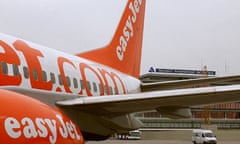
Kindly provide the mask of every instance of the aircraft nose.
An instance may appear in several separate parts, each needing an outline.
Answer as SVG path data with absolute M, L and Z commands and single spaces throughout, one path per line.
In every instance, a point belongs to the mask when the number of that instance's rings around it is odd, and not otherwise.
M 83 137 L 77 125 L 72 122 L 72 120 L 59 110 L 55 108 L 49 106 L 43 103 L 28 96 L 5 90 L 0 90 L 0 99 L 1 103 L 0 116 L 0 137 L 1 135 L 0 143 L 28 144 L 37 143 L 45 144 L 53 143 L 67 144 L 65 143 L 83 144 L 84 142 Z

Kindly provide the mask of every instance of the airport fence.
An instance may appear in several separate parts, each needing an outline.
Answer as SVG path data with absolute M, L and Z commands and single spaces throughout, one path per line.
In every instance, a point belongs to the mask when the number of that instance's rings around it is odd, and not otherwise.
M 144 128 L 151 128 L 168 129 L 196 129 L 201 128 L 204 123 L 204 120 L 198 119 L 199 120 L 193 119 L 187 119 L 175 120 L 171 119 L 147 118 L 139 118 L 142 123 L 144 124 Z M 240 129 L 240 120 L 218 120 L 212 119 L 210 122 L 211 125 L 216 125 L 218 129 Z

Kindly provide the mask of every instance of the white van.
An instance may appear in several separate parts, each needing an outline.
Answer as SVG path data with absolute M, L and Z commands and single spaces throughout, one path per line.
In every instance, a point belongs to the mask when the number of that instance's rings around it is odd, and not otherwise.
M 212 131 L 210 130 L 194 129 L 192 135 L 192 142 L 195 144 L 217 144 L 217 141 L 216 136 L 214 136 Z

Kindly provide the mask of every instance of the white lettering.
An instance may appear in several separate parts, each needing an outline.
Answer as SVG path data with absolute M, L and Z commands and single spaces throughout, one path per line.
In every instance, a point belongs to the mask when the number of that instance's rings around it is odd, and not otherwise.
M 139 14 L 139 4 L 138 0 L 135 0 L 134 3 L 134 8 L 137 14 L 138 12 Z
M 134 36 L 134 32 L 133 25 L 136 21 L 137 19 L 137 14 L 139 13 L 142 2 L 141 0 L 134 0 L 134 3 L 131 2 L 129 5 L 129 9 L 130 9 L 132 15 L 129 15 L 127 20 L 126 21 L 122 31 L 123 33 L 119 38 L 119 44 L 116 48 L 116 53 L 119 60 L 122 61 L 124 60 L 124 55 L 127 49 L 128 42 L 130 39 L 130 38 Z
M 130 38 L 130 34 L 127 28 L 128 27 L 124 27 L 123 32 L 123 34 L 126 39 L 127 42 Z M 132 34 L 132 33 L 131 32 L 131 34 Z
M 61 137 L 67 138 L 68 136 L 68 134 L 67 129 L 61 116 L 60 115 L 56 115 L 56 116 L 59 120 L 61 124 L 62 127 L 59 128 L 60 134 L 63 136 Z
M 27 139 L 31 139 L 39 137 L 42 138 L 48 138 L 49 142 L 52 143 L 57 143 L 58 132 L 58 130 L 61 137 L 66 139 L 68 138 L 80 140 L 80 136 L 75 125 L 72 121 L 64 121 L 61 115 L 56 115 L 56 119 L 51 119 L 45 118 L 45 119 L 37 117 L 34 120 L 28 117 L 25 117 L 19 120 L 13 117 L 9 117 L 5 119 L 4 123 L 4 127 L 7 135 L 12 138 L 17 139 L 23 136 Z
M 126 28 L 130 29 L 130 33 L 131 32 L 130 34 L 132 38 L 133 36 L 133 27 L 132 23 L 130 19 L 131 19 L 129 15 L 127 22 L 126 20 Z M 127 39 L 127 41 L 128 41 L 128 40 Z
M 70 136 L 73 140 L 75 138 L 75 134 L 73 133 L 74 131 L 72 125 L 68 122 L 66 122 L 66 125 Z
M 36 125 L 38 128 L 37 133 L 38 131 L 39 136 L 45 138 L 43 137 L 47 137 L 48 133 L 47 129 L 44 125 L 45 123 L 43 119 L 41 118 L 36 118 Z
M 7 133 L 11 138 L 15 138 L 15 139 L 20 137 L 21 135 L 21 131 L 16 129 L 20 129 L 20 124 L 17 119 L 13 118 L 14 117 L 10 117 L 6 119 L 4 123 L 5 130 Z
M 55 120 L 45 119 L 45 121 L 50 129 L 51 133 L 52 134 L 49 138 L 50 143 L 56 143 L 57 137 L 57 133 L 56 128 L 57 130 L 56 125 L 56 121 Z
M 25 137 L 28 138 L 33 138 L 31 137 L 36 138 L 37 137 L 37 133 L 34 125 L 32 120 L 29 118 L 23 118 L 21 122 L 24 127 L 23 132 Z
M 77 131 L 76 126 L 72 123 L 74 122 L 70 121 L 71 124 L 75 133 L 77 139 L 80 140 L 80 137 Z
M 138 0 L 139 4 L 141 5 L 142 4 L 142 0 Z
M 123 48 L 119 46 L 118 45 L 116 50 L 118 59 L 121 61 L 123 60 L 123 55 L 124 57 L 123 53 L 124 53 L 122 49 Z
M 124 53 L 126 51 L 127 43 L 127 42 L 123 36 L 121 36 L 120 39 L 120 45 Z
M 133 16 L 132 17 L 132 22 L 135 23 L 137 18 L 136 13 L 136 11 L 135 6 L 134 8 L 131 2 L 129 6 L 129 7 L 132 12 Z M 135 1 L 136 1 L 137 0 L 135 0 Z

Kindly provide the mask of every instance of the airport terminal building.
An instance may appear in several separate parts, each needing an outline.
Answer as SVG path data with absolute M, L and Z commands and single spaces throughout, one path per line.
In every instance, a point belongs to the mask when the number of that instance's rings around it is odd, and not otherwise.
M 193 79 L 211 77 L 216 77 L 216 72 L 214 71 L 207 71 L 207 69 L 205 66 L 203 70 L 195 70 L 173 69 L 165 69 L 155 68 L 151 67 L 148 73 L 144 74 L 140 77 L 140 80 L 144 83 L 148 83 L 157 82 L 182 80 Z M 209 123 L 206 121 L 215 120 L 235 120 L 239 121 L 240 120 L 240 102 L 235 102 L 237 103 L 229 103 L 212 105 L 201 107 L 193 107 L 191 108 L 192 116 L 192 120 L 202 120 L 206 122 L 204 123 Z M 165 118 L 160 114 L 156 112 L 152 111 L 150 112 L 142 113 L 138 113 L 137 116 L 143 118 Z M 219 86 L 223 85 L 240 84 L 240 81 L 236 80 L 234 81 L 229 81 L 216 83 L 212 83 L 208 86 Z M 193 87 L 197 87 L 199 86 L 195 86 Z

